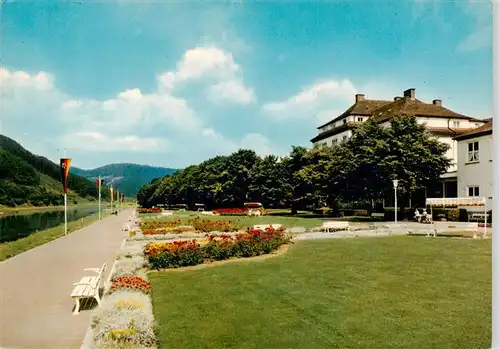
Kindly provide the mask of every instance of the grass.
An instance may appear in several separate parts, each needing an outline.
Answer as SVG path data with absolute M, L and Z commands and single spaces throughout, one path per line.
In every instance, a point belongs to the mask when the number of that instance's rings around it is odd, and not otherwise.
M 333 349 L 368 348 L 482 349 L 489 348 L 491 330 L 491 240 L 416 239 L 405 236 L 387 238 L 329 239 L 297 242 L 286 254 L 268 259 L 225 264 L 217 267 L 181 272 L 155 272 L 150 274 L 155 317 L 159 324 L 158 348 L 202 349 L 207 348 L 262 348 Z
M 10 242 L 0 243 L 0 261 L 2 261 L 51 241 L 56 239 L 64 235 L 64 223 L 61 225 L 34 233 L 26 237 Z M 68 234 L 78 230 L 98 220 L 98 213 L 87 216 L 83 218 L 68 222 Z M 105 211 L 101 213 L 102 218 L 107 217 L 110 213 Z

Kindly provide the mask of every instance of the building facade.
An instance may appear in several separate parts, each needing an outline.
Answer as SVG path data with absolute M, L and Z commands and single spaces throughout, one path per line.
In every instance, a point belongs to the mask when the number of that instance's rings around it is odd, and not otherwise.
M 415 89 L 404 90 L 403 96 L 397 96 L 391 101 L 366 99 L 364 94 L 356 94 L 355 103 L 342 114 L 330 121 L 318 127 L 318 135 L 310 141 L 315 145 L 332 145 L 346 140 L 350 137 L 357 126 L 369 119 L 381 125 L 390 125 L 391 119 L 397 116 L 414 116 L 418 123 L 425 125 L 427 130 L 440 141 L 450 146 L 446 156 L 453 162 L 446 173 L 442 175 L 441 181 L 431 188 L 427 188 L 424 197 L 457 197 L 459 193 L 457 181 L 458 144 L 455 137 L 469 133 L 478 128 L 482 127 L 488 121 L 460 114 L 444 107 L 441 100 L 436 99 L 429 103 L 422 102 L 416 98 Z
M 492 209 L 492 196 L 493 190 L 492 185 L 493 173 L 493 149 L 492 138 L 493 128 L 492 119 L 488 123 L 468 133 L 453 138 L 457 142 L 458 154 L 457 168 L 458 180 L 458 196 L 462 197 L 475 196 L 486 197 L 486 208 L 488 211 Z M 473 208 L 467 208 L 471 211 L 482 211 L 483 207 L 475 207 Z

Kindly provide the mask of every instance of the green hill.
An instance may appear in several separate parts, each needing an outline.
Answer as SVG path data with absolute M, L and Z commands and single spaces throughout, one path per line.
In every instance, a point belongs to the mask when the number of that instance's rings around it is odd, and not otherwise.
M 33 154 L 25 149 L 17 142 L 0 134 L 0 205 L 14 206 L 21 205 L 46 206 L 63 204 L 63 189 L 61 181 L 60 166 L 44 157 Z M 95 183 L 84 178 L 70 173 L 68 180 L 68 198 L 71 203 L 84 203 L 96 200 L 98 193 Z M 102 189 L 102 196 L 107 197 L 109 191 Z
M 122 193 L 127 197 L 131 198 L 136 196 L 138 190 L 144 185 L 149 183 L 156 178 L 161 178 L 167 175 L 175 173 L 176 169 L 126 163 L 120 163 L 118 164 L 112 164 L 89 170 L 85 170 L 77 168 L 71 168 L 70 172 L 83 177 L 94 181 L 99 175 L 107 185 L 111 185 Z

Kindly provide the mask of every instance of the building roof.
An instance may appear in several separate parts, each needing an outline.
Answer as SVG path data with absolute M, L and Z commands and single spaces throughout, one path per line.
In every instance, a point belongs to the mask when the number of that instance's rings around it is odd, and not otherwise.
M 453 139 L 456 140 L 464 140 L 482 136 L 492 134 L 493 130 L 493 121 L 494 120 L 490 119 L 487 123 L 482 126 L 472 130 L 471 131 L 464 134 L 458 136 Z
M 373 122 L 379 123 L 390 120 L 392 117 L 397 116 L 404 115 L 425 117 L 444 118 L 452 118 L 468 120 L 474 120 L 474 118 L 454 112 L 446 108 L 441 105 L 432 103 L 428 104 L 416 99 L 407 98 L 404 97 L 391 103 L 385 105 L 373 112 Z
M 325 126 L 329 125 L 350 115 L 358 115 L 371 116 L 374 110 L 376 110 L 387 104 L 391 103 L 390 101 L 378 100 L 362 100 L 355 103 L 343 113 L 337 117 L 330 121 L 322 125 L 317 127 L 319 129 Z
M 349 122 L 347 123 L 339 126 L 335 128 L 321 133 L 316 136 L 313 139 L 309 140 L 313 143 L 320 141 L 333 135 L 335 135 L 346 130 L 356 128 L 359 124 L 357 123 Z

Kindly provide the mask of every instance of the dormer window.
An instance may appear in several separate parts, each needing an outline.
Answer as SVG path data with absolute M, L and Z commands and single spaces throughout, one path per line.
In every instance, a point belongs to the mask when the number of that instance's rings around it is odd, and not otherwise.
M 359 122 L 363 122 L 363 117 L 358 117 L 357 120 Z

